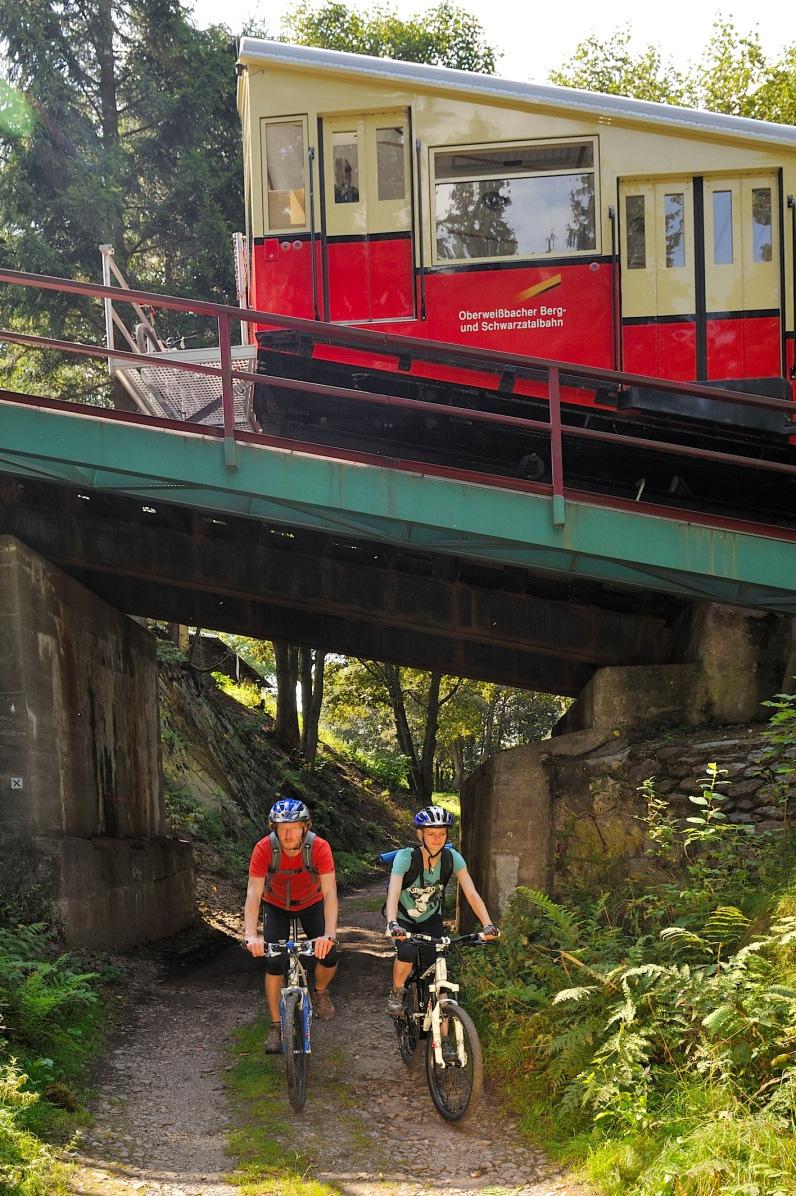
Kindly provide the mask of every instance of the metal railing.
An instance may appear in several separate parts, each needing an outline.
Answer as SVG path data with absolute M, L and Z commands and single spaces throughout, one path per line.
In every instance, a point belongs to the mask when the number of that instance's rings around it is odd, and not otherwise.
M 251 309 L 187 299 L 119 286 L 89 284 L 56 277 L 0 269 L 0 283 L 100 299 L 104 301 L 110 345 L 114 345 L 112 330 L 124 325 L 109 303 L 130 302 L 154 344 L 162 345 L 145 309 L 176 311 L 214 319 L 217 325 L 220 367 L 169 358 L 168 368 L 221 379 L 224 460 L 228 469 L 237 468 L 237 443 L 257 435 L 236 430 L 233 387 L 235 379 L 253 385 L 264 384 L 309 395 L 380 406 L 432 412 L 437 416 L 462 417 L 469 421 L 506 425 L 545 434 L 550 437 L 551 484 L 526 482 L 522 488 L 551 495 L 553 523 L 560 527 L 565 521 L 564 437 L 628 446 L 636 450 L 655 450 L 703 461 L 796 476 L 796 465 L 568 424 L 562 423 L 561 400 L 562 381 L 625 390 L 636 385 L 682 396 L 684 401 L 697 397 L 714 402 L 744 405 L 781 413 L 784 421 L 796 418 L 796 405 L 790 401 L 694 383 L 685 383 L 581 365 L 328 324 Z M 231 322 L 291 331 L 330 345 L 373 352 L 386 356 L 445 365 L 493 376 L 499 381 L 508 374 L 514 379 L 546 380 L 549 419 L 542 420 L 300 380 L 236 369 L 232 357 Z M 162 354 L 141 352 L 135 342 L 127 349 L 66 341 L 0 329 L 0 340 L 33 348 L 114 361 L 163 366 Z M 326 446 L 316 446 L 326 456 L 357 456 Z M 111 256 L 107 255 L 108 277 L 116 270 Z M 661 513 L 675 519 L 679 513 L 663 508 Z

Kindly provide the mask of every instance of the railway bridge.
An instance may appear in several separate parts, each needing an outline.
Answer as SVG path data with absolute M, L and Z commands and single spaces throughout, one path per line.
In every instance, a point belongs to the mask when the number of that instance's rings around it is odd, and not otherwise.
M 219 344 L 201 360 L 151 345 L 77 345 L 0 331 L 0 341 L 105 358 L 128 372 L 126 394 L 145 394 L 125 410 L 65 403 L 56 397 L 0 392 L 0 598 L 3 608 L 0 744 L 1 811 L 7 876 L 29 867 L 30 853 L 19 846 L 36 840 L 41 870 L 55 875 L 64 918 L 75 941 L 101 942 L 109 925 L 126 926 L 131 941 L 175 929 L 190 907 L 190 861 L 183 846 L 163 838 L 153 649 L 147 633 L 127 616 L 145 616 L 287 641 L 582 698 L 569 719 L 573 729 L 603 718 L 738 721 L 754 716 L 762 699 L 782 688 L 795 669 L 796 520 L 731 515 L 622 495 L 583 491 L 567 482 L 566 444 L 590 431 L 562 426 L 559 391 L 562 363 L 533 362 L 549 382 L 550 480 L 507 478 L 424 460 L 268 435 L 245 415 L 245 395 L 262 382 L 245 350 L 232 350 L 230 326 L 240 320 L 306 332 L 304 321 L 128 290 L 124 297 L 146 320 L 153 305 L 217 319 Z M 118 289 L 3 272 L 0 281 L 11 283 L 119 301 Z M 337 400 L 395 406 L 394 398 L 284 380 L 310 404 L 325 390 Z M 183 410 L 168 409 L 169 387 L 145 372 L 163 370 L 178 382 Z M 398 357 L 406 350 L 399 339 L 335 329 L 328 336 L 369 336 Z M 502 377 L 507 363 L 475 350 L 479 367 Z M 723 454 L 723 463 L 743 477 L 750 461 Z M 791 484 L 796 463 L 771 466 Z M 445 416 L 478 420 L 480 414 L 447 410 Z

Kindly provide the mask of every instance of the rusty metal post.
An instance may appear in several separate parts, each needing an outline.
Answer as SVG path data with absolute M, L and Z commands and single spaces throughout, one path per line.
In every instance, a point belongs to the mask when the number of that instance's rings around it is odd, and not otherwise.
M 564 492 L 561 416 L 560 373 L 558 367 L 551 367 L 549 371 L 549 396 L 551 451 L 552 511 L 552 521 L 554 526 L 564 526 L 566 518 Z
M 238 468 L 237 444 L 235 437 L 235 418 L 230 326 L 229 316 L 223 312 L 218 318 L 219 345 L 220 351 L 223 419 L 224 433 L 224 458 L 227 469 L 234 470 Z

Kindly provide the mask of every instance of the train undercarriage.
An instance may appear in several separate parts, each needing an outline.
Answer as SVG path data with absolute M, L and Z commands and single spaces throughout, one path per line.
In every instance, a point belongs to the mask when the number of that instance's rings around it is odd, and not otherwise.
M 784 411 L 688 399 L 648 389 L 588 384 L 561 372 L 564 480 L 568 490 L 787 526 L 796 525 L 796 429 Z M 409 372 L 412 364 L 404 360 L 401 370 L 355 365 L 324 358 L 308 338 L 283 331 L 258 334 L 257 373 L 389 397 L 401 405 L 377 404 L 290 389 L 271 382 L 254 386 L 254 415 L 265 434 L 387 457 L 442 465 L 462 472 L 545 483 L 551 481 L 550 438 L 546 431 L 511 424 L 491 423 L 460 412 L 487 412 L 544 423 L 550 415 L 546 397 L 517 393 L 509 387 L 465 385 Z M 567 429 L 610 434 L 605 440 L 565 434 Z M 744 458 L 748 465 L 720 459 L 724 455 Z M 677 402 L 688 407 L 688 415 L 677 411 Z

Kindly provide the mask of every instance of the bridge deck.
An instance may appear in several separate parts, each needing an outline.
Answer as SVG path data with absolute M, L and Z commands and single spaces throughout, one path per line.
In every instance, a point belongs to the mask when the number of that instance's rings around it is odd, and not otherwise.
M 109 411 L 72 407 L 48 400 L 0 392 L 0 414 L 3 430 L 0 471 L 7 475 L 53 481 L 90 491 L 114 492 L 141 500 L 143 505 L 174 504 L 219 514 L 230 513 L 291 527 L 315 529 L 353 539 L 364 538 L 420 550 L 534 569 L 553 576 L 575 576 L 694 599 L 698 598 L 796 614 L 796 530 L 747 524 L 565 491 L 566 521 L 546 487 L 527 482 L 456 476 L 444 467 L 366 457 L 237 432 L 237 467 L 231 470 L 221 431 Z

